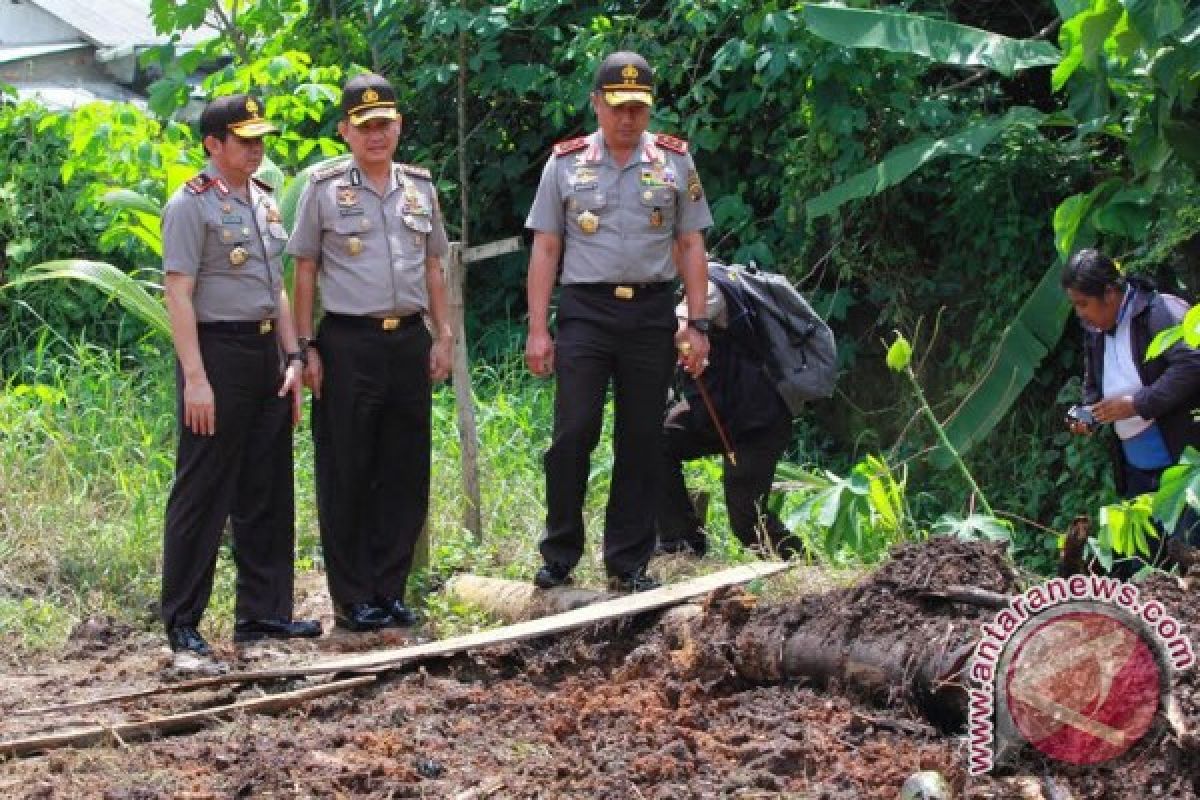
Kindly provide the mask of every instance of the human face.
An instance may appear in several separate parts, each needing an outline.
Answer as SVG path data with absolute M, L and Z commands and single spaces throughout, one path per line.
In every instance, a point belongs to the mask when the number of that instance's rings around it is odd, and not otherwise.
M 1116 325 L 1124 295 L 1123 291 L 1116 287 L 1108 286 L 1099 298 L 1070 288 L 1065 291 L 1077 315 L 1085 325 L 1096 330 L 1109 331 Z
M 258 170 L 263 160 L 264 144 L 261 137 L 245 138 L 229 133 L 223 140 L 211 135 L 204 140 L 214 164 L 228 182 L 241 186 Z
M 396 119 L 373 118 L 364 121 L 361 125 L 356 126 L 343 119 L 339 124 L 339 132 L 350 148 L 357 163 L 364 168 L 368 168 L 391 164 L 398 141 L 400 130 L 400 121 Z
M 593 107 L 606 144 L 610 150 L 627 153 L 637 147 L 643 134 L 649 125 L 651 107 L 644 104 L 635 102 L 624 103 L 618 106 L 611 106 L 604 99 L 602 93 L 593 93 L 592 98 Z

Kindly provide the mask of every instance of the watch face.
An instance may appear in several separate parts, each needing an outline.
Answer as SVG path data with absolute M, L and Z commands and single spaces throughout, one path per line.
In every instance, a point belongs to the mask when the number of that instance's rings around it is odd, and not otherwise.
M 694 319 L 688 321 L 689 327 L 690 327 L 702 333 L 708 333 L 710 326 L 710 321 L 707 319 Z

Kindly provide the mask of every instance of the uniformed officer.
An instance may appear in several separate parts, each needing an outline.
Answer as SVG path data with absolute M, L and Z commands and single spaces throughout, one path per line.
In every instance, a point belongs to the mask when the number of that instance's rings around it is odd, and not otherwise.
M 453 350 L 442 263 L 448 243 L 431 174 L 421 167 L 392 163 L 401 125 L 392 86 L 381 76 L 367 73 L 349 80 L 343 89 L 339 130 L 354 157 L 314 172 L 301 197 L 288 251 L 296 257 L 296 318 L 302 347 L 311 348 L 304 380 L 313 392 L 313 417 L 319 521 L 330 592 L 338 626 L 357 632 L 415 624 L 415 614 L 403 603 L 414 547 L 425 521 L 429 497 L 431 384 L 448 376 Z M 318 280 L 323 313 L 318 339 L 312 338 L 315 285 Z M 433 334 L 423 322 L 428 315 Z
M 699 375 L 708 350 L 705 328 L 706 257 L 702 231 L 713 222 L 687 143 L 671 136 L 646 133 L 653 101 L 653 73 L 644 58 L 633 52 L 616 52 L 605 59 L 597 71 L 591 101 L 600 127 L 594 134 L 557 144 L 544 170 L 526 225 L 535 232 L 528 277 L 529 330 L 526 347 L 526 365 L 536 376 L 557 375 L 553 440 L 545 456 L 547 519 L 539 550 L 545 562 L 533 580 L 542 589 L 567 583 L 584 547 L 583 507 L 592 451 L 598 441 L 607 386 L 613 385 L 615 413 L 614 463 L 605 521 L 604 560 L 612 587 L 633 592 L 658 585 L 644 573 L 654 547 L 653 521 L 661 444 L 660 425 L 677 346 L 685 369 Z M 673 288 L 677 272 L 682 279 L 692 322 L 676 335 Z M 556 319 L 557 343 L 549 333 L 549 305 L 556 278 L 562 285 Z M 678 271 L 672 258 L 673 243 L 679 249 Z
M 171 197 L 161 214 L 166 301 L 177 359 L 177 409 L 180 425 L 175 478 L 166 509 L 161 613 L 172 649 L 207 656 L 212 651 L 196 629 L 210 597 L 220 538 L 227 520 L 232 522 L 233 554 L 237 570 L 235 641 L 320 635 L 319 622 L 293 619 L 294 513 L 291 426 L 298 420 L 301 400 L 301 359 L 281 270 L 286 233 L 269 185 L 252 178 L 263 157 L 262 136 L 278 130 L 263 117 L 259 100 L 243 94 L 213 100 L 201 115 L 200 127 L 210 164 Z

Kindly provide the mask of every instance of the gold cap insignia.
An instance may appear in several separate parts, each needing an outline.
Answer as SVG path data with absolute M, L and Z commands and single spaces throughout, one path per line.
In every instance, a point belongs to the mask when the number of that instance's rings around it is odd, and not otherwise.
M 379 94 L 373 88 L 367 88 L 362 95 L 362 102 L 368 104 L 377 102 L 379 99 Z
M 253 116 L 258 116 L 259 112 L 259 107 L 256 101 L 252 98 L 248 98 L 245 107 L 247 112 Z
M 627 64 L 621 71 L 621 75 L 626 83 L 636 83 L 638 76 L 638 71 L 637 67 L 631 64 Z

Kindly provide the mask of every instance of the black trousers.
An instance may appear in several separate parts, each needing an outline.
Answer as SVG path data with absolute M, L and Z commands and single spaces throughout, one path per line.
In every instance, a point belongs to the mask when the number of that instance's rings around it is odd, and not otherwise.
M 630 300 L 622 300 L 608 293 L 567 286 L 562 289 L 558 308 L 555 364 L 556 389 L 552 443 L 544 456 L 547 510 L 546 527 L 538 546 L 544 560 L 573 566 L 581 559 L 585 542 L 583 513 L 592 453 L 600 437 L 607 386 L 612 385 L 614 401 L 614 460 L 605 519 L 603 558 L 609 575 L 620 575 L 643 567 L 654 551 L 653 517 L 661 447 L 660 425 L 675 358 L 674 333 L 676 326 L 673 294 L 670 290 L 640 291 Z
M 724 457 L 722 479 L 730 527 L 740 542 L 747 546 L 759 546 L 768 542 L 782 555 L 789 555 L 791 534 L 778 518 L 767 509 L 767 502 L 777 464 L 788 446 L 791 433 L 791 419 L 781 415 L 771 426 L 733 437 L 732 441 L 737 461 L 736 466 Z M 659 537 L 664 542 L 685 542 L 698 552 L 704 553 L 707 546 L 704 529 L 689 498 L 683 474 L 683 462 L 697 458 L 724 453 L 724 447 L 704 408 L 694 409 L 684 400 L 670 408 L 663 429 L 663 482 L 658 509 Z
M 290 400 L 276 396 L 282 380 L 280 355 L 274 334 L 199 331 L 199 343 L 205 369 L 215 397 L 216 434 L 209 436 L 194 435 L 183 423 L 183 377 L 178 361 L 176 370 L 178 438 L 175 478 L 166 507 L 161 605 L 162 620 L 167 628 L 198 625 L 210 598 L 221 535 L 228 519 L 232 529 L 232 552 L 237 571 L 235 612 L 238 619 L 291 619 L 293 596 L 294 546 L 294 506 Z
M 357 603 L 403 599 L 416 543 L 426 520 L 430 485 L 431 387 L 429 375 L 430 335 L 420 322 L 389 331 L 351 319 L 325 316 L 319 331 L 320 353 L 324 369 L 321 400 L 313 399 L 312 411 L 319 524 L 330 593 L 336 610 Z

